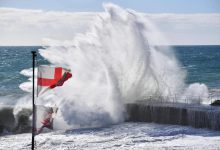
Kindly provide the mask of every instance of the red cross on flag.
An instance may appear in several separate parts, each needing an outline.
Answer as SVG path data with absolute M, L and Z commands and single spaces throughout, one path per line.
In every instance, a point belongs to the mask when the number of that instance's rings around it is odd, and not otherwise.
M 47 90 L 55 88 L 57 86 L 62 86 L 66 80 L 67 81 L 70 77 L 71 79 L 72 75 L 69 70 L 65 69 L 61 67 L 55 67 L 44 65 L 42 65 L 38 67 L 37 87 L 37 95 L 43 94 Z

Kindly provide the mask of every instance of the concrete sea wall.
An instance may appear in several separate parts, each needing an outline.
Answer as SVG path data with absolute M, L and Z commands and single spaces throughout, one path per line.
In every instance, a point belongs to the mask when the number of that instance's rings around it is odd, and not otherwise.
M 197 128 L 206 128 L 214 130 L 220 130 L 220 107 L 216 106 L 210 106 L 191 104 L 172 103 L 150 102 L 138 102 L 136 103 L 130 103 L 126 105 L 126 108 L 128 116 L 127 117 L 127 121 L 136 122 L 152 122 L 164 124 L 165 124 L 188 125 Z
M 167 124 L 186 125 L 191 126 L 197 128 L 206 128 L 214 130 L 220 130 L 220 106 L 210 106 L 191 104 L 172 103 L 166 102 L 153 102 L 141 101 L 139 102 L 126 104 L 127 116 L 127 121 L 132 122 L 153 122 L 163 124 Z M 0 109 L 0 134 L 7 132 L 12 133 L 20 133 L 31 132 L 31 120 L 29 119 L 32 114 L 32 110 L 23 108 L 15 118 L 13 112 L 13 107 L 5 107 Z

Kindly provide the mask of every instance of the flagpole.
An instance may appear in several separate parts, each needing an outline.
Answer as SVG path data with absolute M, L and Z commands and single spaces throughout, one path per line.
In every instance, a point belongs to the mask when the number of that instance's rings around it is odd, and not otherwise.
M 35 57 L 37 56 L 36 51 L 31 51 L 32 55 L 32 60 L 33 74 L 33 84 L 32 99 L 33 111 L 32 126 L 32 150 L 34 150 L 34 143 L 35 129 L 35 105 L 34 101 L 35 97 L 35 92 L 34 94 L 35 90 L 35 83 L 34 85 L 35 81 L 34 82 L 35 78 Z

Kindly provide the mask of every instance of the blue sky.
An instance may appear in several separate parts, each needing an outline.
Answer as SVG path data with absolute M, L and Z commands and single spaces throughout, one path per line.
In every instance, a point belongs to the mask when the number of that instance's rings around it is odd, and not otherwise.
M 220 0 L 112 0 L 108 1 L 104 0 L 0 0 L 0 6 L 3 7 L 9 7 L 27 9 L 40 9 L 45 10 L 68 11 L 103 11 L 102 4 L 104 2 L 111 2 L 119 5 L 122 7 L 134 9 L 134 10 L 147 13 L 215 13 L 220 12 Z

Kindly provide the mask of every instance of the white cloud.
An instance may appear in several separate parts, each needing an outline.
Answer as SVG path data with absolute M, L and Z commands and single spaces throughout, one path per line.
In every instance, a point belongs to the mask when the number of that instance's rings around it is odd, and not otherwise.
M 51 38 L 59 40 L 69 40 L 73 39 L 75 34 L 85 32 L 93 22 L 94 19 L 98 13 L 90 12 L 83 12 L 79 13 L 75 12 L 62 12 L 50 11 L 34 10 L 26 9 L 4 8 L 0 8 L 0 45 L 41 45 L 43 38 Z M 198 14 L 167 14 L 161 13 L 163 14 L 143 14 L 152 20 L 152 21 L 165 36 L 171 44 L 220 44 L 220 13 Z
M 72 39 L 76 33 L 83 32 L 87 30 L 88 26 L 91 22 L 95 16 L 95 13 L 78 13 L 58 12 L 35 10 L 14 9 L 12 8 L 0 8 L 0 34 L 1 32 L 0 41 L 0 45 L 40 45 L 42 38 L 52 38 L 62 40 Z
M 166 36 L 172 44 L 220 44 L 220 13 L 201 13 L 199 14 L 146 14 L 146 16 L 152 20 L 155 24 Z

